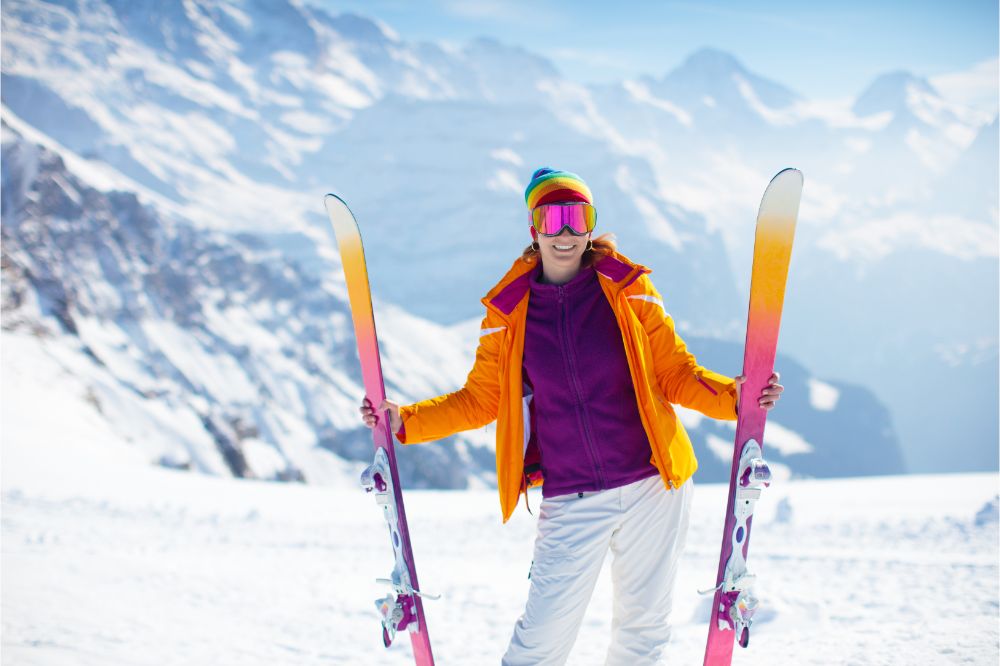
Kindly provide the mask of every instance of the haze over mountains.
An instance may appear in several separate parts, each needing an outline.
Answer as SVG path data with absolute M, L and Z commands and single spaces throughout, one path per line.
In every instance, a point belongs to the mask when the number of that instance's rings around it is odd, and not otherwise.
M 347 198 L 363 226 L 391 395 L 410 400 L 450 390 L 467 372 L 482 296 L 527 243 L 522 191 L 532 169 L 545 164 L 580 172 L 596 194 L 600 230 L 616 232 L 622 251 L 648 266 L 694 351 L 720 371 L 738 373 L 755 209 L 768 178 L 785 165 L 802 168 L 807 178 L 780 346 L 790 394 L 774 417 L 775 458 L 795 473 L 821 475 L 988 469 L 997 466 L 997 119 L 944 100 L 927 81 L 907 72 L 887 73 L 849 104 L 809 101 L 717 49 L 700 50 L 664 76 L 590 87 L 567 82 L 545 58 L 486 39 L 455 49 L 407 40 L 376 20 L 276 2 L 3 3 L 3 168 L 4 336 L 44 330 L 42 346 L 71 366 L 103 407 L 129 404 L 128 414 L 103 413 L 159 457 L 212 472 L 235 471 L 231 447 L 257 476 L 332 480 L 343 461 L 368 455 L 354 416 L 359 387 L 344 295 L 320 198 L 330 189 Z M 489 481 L 491 431 L 409 453 L 409 475 L 426 486 L 462 485 L 468 477 Z M 732 432 L 687 414 L 707 479 L 724 467 L 712 449 Z M 935 386 L 950 387 L 931 407 L 924 396 Z

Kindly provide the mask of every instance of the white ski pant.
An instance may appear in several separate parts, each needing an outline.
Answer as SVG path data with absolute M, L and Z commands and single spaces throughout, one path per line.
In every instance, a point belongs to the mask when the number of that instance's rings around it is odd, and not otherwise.
M 688 529 L 693 484 L 690 480 L 679 489 L 668 492 L 659 475 L 618 488 L 604 491 L 547 498 L 541 504 L 528 599 L 524 613 L 516 623 L 511 641 L 502 661 L 503 666 L 564 665 L 574 643 L 609 547 L 613 554 L 612 575 L 614 594 L 611 644 L 605 661 L 608 666 L 657 664 L 670 637 L 669 617 L 672 605 L 672 594 L 680 557 Z

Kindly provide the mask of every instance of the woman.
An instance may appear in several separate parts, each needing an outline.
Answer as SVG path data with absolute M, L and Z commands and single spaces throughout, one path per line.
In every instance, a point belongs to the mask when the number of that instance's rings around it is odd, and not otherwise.
M 497 480 L 504 523 L 528 488 L 544 482 L 527 606 L 517 623 L 502 664 L 564 664 L 570 652 L 607 551 L 613 552 L 614 603 L 611 641 L 606 663 L 637 665 L 657 662 L 668 639 L 672 591 L 689 521 L 692 478 L 697 466 L 692 446 L 671 405 L 680 404 L 717 419 L 736 419 L 742 377 L 731 379 L 699 366 L 677 333 L 645 268 L 618 254 L 609 235 L 590 239 L 597 220 L 591 191 L 576 174 L 545 168 L 535 171 L 525 193 L 531 220 L 532 244 L 482 301 L 486 307 L 475 363 L 462 390 L 402 407 L 387 400 L 374 411 L 367 399 L 360 409 L 365 424 L 374 428 L 381 412 L 389 412 L 390 426 L 402 443 L 425 442 L 497 421 Z M 783 389 L 776 373 L 758 400 L 761 408 L 771 410 Z

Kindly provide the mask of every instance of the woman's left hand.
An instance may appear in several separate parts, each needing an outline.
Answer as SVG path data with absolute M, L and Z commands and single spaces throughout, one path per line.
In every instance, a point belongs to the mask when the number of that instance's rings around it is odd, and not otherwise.
M 782 385 L 777 382 L 780 380 L 780 374 L 776 372 L 770 377 L 769 384 L 762 391 L 758 403 L 760 407 L 768 411 L 774 408 L 775 405 L 784 389 Z M 740 375 L 735 378 L 737 398 L 737 406 L 739 406 L 741 393 L 741 386 L 746 380 L 746 376 Z

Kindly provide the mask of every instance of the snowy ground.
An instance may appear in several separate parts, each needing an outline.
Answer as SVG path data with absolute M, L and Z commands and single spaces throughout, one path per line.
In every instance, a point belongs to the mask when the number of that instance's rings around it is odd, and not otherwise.
M 2 411 L 2 652 L 4 664 L 412 664 L 407 639 L 385 651 L 372 601 L 384 592 L 373 580 L 390 572 L 391 556 L 385 527 L 374 501 L 354 485 L 353 470 L 344 469 L 344 487 L 328 488 L 211 478 L 151 467 L 107 429 L 70 380 L 36 366 L 41 382 L 25 382 L 5 356 Z M 997 474 L 785 482 L 770 489 L 759 505 L 750 558 L 763 604 L 749 650 L 736 650 L 735 664 L 996 664 L 999 655 Z M 426 604 L 434 650 L 439 664 L 497 664 L 525 599 L 535 521 L 521 509 L 507 526 L 501 526 L 494 492 L 408 492 L 407 503 L 422 587 L 445 597 Z M 670 664 L 700 664 L 709 604 L 694 591 L 712 585 L 718 553 L 725 489 L 715 484 L 698 486 L 692 531 L 680 574 Z M 598 664 L 608 644 L 611 582 L 605 574 L 597 588 L 570 664 Z

